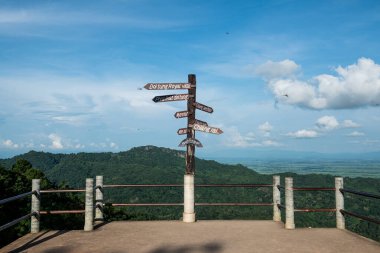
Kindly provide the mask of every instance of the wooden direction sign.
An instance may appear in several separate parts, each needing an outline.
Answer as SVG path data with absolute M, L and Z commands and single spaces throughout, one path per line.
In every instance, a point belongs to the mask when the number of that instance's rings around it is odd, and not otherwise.
M 174 116 L 177 118 L 181 118 L 188 117 L 189 113 L 188 111 L 178 111 L 180 112 L 176 112 Z
M 196 118 L 194 123 L 197 124 L 201 125 L 208 126 L 208 123 L 197 119 Z
M 153 101 L 157 103 L 158 102 L 169 102 L 173 101 L 188 100 L 190 96 L 191 95 L 185 94 L 173 94 L 171 95 L 167 95 L 157 96 L 152 99 Z
M 178 128 L 177 134 L 179 135 L 183 135 L 188 133 L 189 132 L 188 128 L 180 128 L 179 130 Z
M 179 147 L 183 147 L 187 145 L 188 144 L 192 144 L 198 147 L 203 147 L 203 146 L 200 141 L 194 138 L 187 138 L 182 141 L 181 142 L 179 145 Z
M 200 103 L 196 102 L 194 104 L 195 108 L 196 108 L 203 111 L 210 113 L 214 112 L 213 111 L 213 108 L 210 107 Z
M 220 134 L 224 132 L 220 129 L 215 127 L 211 127 L 198 124 L 195 124 L 192 126 L 194 130 L 198 131 L 207 132 L 205 133 Z
M 150 90 L 168 90 L 185 89 L 189 89 L 192 87 L 190 83 L 147 83 L 144 87 L 145 89 Z

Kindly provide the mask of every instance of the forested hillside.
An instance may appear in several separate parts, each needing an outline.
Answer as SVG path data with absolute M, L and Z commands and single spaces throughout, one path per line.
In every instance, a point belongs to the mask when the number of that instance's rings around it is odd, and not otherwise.
M 151 146 L 145 146 L 118 153 L 90 153 L 68 154 L 53 154 L 33 151 L 13 158 L 0 160 L 0 164 L 10 170 L 21 159 L 26 159 L 36 168 L 40 169 L 54 185 L 68 185 L 73 188 L 84 188 L 86 178 L 104 175 L 104 184 L 182 184 L 185 169 L 184 152 Z M 260 174 L 241 165 L 227 165 L 201 159 L 196 159 L 196 184 L 209 183 L 249 183 L 272 184 L 272 176 Z M 174 187 L 162 188 L 105 189 L 105 203 L 183 203 L 183 189 Z M 196 188 L 196 202 L 253 202 L 268 203 L 272 202 L 272 188 Z M 182 207 L 141 207 L 117 208 L 105 207 L 107 220 L 123 220 L 127 219 L 136 220 L 176 219 L 182 218 Z M 198 207 L 196 209 L 198 219 L 272 219 L 272 207 Z M 334 192 L 295 192 L 295 208 L 335 208 L 335 197 Z M 360 214 L 367 215 L 380 219 L 380 202 L 373 199 L 368 199 L 346 194 L 346 209 Z M 296 213 L 295 221 L 297 227 L 335 227 L 335 213 L 330 213 Z M 293 176 L 295 187 L 334 187 L 334 176 L 313 174 L 307 175 L 299 175 L 292 173 L 280 174 L 283 186 L 285 176 Z M 380 241 L 380 226 L 353 218 L 347 218 L 347 228 Z M 345 187 L 375 193 L 380 193 L 380 180 L 365 178 L 345 178 Z

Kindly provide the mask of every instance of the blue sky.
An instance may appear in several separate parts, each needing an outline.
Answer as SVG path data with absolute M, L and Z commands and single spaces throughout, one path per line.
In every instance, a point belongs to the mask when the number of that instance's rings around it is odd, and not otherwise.
M 149 91 L 139 89 L 149 82 L 186 82 L 188 73 L 197 74 L 197 101 L 213 107 L 213 115 L 198 111 L 196 117 L 222 129 L 224 133 L 218 136 L 196 132 L 204 148 L 196 150 L 199 156 L 248 156 L 254 152 L 275 150 L 331 153 L 380 152 L 380 48 L 378 44 L 380 36 L 380 1 L 324 1 L 182 1 L 125 0 L 101 1 L 0 1 L 0 156 L 5 157 L 33 150 L 56 152 L 124 151 L 136 146 L 149 145 L 177 148 L 183 137 L 176 134 L 177 129 L 185 126 L 186 119 L 174 119 L 174 112 L 186 109 L 185 102 L 161 103 L 155 104 L 152 100 L 153 96 L 174 93 L 170 91 Z

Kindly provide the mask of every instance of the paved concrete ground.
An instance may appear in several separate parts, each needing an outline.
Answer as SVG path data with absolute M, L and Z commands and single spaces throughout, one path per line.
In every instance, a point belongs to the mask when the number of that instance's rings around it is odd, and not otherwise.
M 338 252 L 351 253 L 380 253 L 380 244 L 347 231 L 343 231 L 336 229 L 307 229 L 285 230 L 282 223 L 277 223 L 270 221 L 199 221 L 190 225 L 179 221 L 144 221 L 142 222 L 113 222 L 100 227 L 93 232 L 73 231 L 56 231 L 42 232 L 36 235 L 29 234 L 0 250 L 0 252 L 55 253 L 155 253 L 220 253 L 224 252 L 247 253 L 275 252 L 300 253 L 316 252 L 327 253 Z

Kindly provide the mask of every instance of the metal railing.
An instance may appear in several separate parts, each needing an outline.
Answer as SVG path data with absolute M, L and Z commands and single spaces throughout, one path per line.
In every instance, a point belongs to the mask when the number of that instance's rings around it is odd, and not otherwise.
M 344 193 L 348 193 L 366 197 L 371 198 L 380 199 L 380 195 L 378 194 L 363 192 L 350 189 L 343 189 L 343 178 L 339 177 L 335 177 L 335 188 L 321 187 L 293 187 L 293 178 L 287 177 L 285 180 L 285 187 L 283 187 L 278 184 L 276 188 L 280 191 L 285 190 L 285 205 L 281 205 L 280 203 L 277 203 L 277 208 L 281 209 L 285 209 L 286 213 L 285 228 L 290 229 L 295 229 L 294 216 L 294 212 L 336 212 L 336 224 L 337 228 L 341 229 L 345 229 L 345 220 L 344 215 L 352 216 L 357 218 L 371 222 L 376 224 L 380 224 L 380 220 L 372 217 L 366 216 L 349 211 L 344 209 Z M 336 208 L 294 208 L 294 198 L 293 191 L 335 191 Z
M 116 184 L 112 185 L 96 185 L 95 189 L 116 188 L 143 188 L 154 187 L 152 188 L 159 187 L 184 187 L 183 184 Z M 237 188 L 243 187 L 244 188 L 250 188 L 271 187 L 274 185 L 270 184 L 195 184 L 194 187 L 208 187 L 206 188 L 214 187 Z M 262 203 L 240 202 L 230 202 L 228 203 L 194 203 L 195 206 L 272 206 L 274 203 Z M 136 206 L 183 206 L 183 203 L 107 203 L 109 202 L 103 204 L 103 206 L 125 206 L 129 207 Z M 98 199 L 99 204 L 103 203 L 103 199 Z M 100 219 L 100 217 L 97 218 Z
M 40 210 L 39 213 L 41 215 L 48 215 L 67 214 L 78 214 L 85 213 L 85 210 L 83 209 L 79 210 Z M 41 195 L 42 194 L 53 193 L 79 193 L 87 191 L 84 189 L 48 189 L 46 190 L 40 190 Z
M 184 206 L 184 203 L 108 203 L 103 200 L 103 193 L 106 188 L 117 188 L 178 187 L 183 187 L 183 184 L 112 184 L 103 185 L 103 176 L 97 176 L 95 186 L 94 185 L 94 179 L 90 178 L 86 179 L 86 189 L 52 189 L 40 190 L 40 179 L 32 179 L 32 191 L 20 194 L 19 195 L 0 200 L 0 205 L 6 204 L 12 201 L 31 196 L 31 212 L 4 225 L 0 226 L 0 231 L 8 228 L 26 219 L 31 218 L 31 233 L 39 232 L 40 220 L 40 215 L 71 214 L 85 214 L 85 221 L 84 230 L 89 231 L 93 230 L 95 221 L 104 221 L 103 210 L 105 206 L 123 207 L 142 206 Z M 273 184 L 195 184 L 194 187 L 217 187 L 236 188 L 240 187 L 247 188 L 273 187 L 273 202 L 269 203 L 236 202 L 224 203 L 214 203 L 210 202 L 202 203 L 194 203 L 194 206 L 273 206 L 273 221 L 281 221 L 281 210 L 285 210 L 286 214 L 285 225 L 286 229 L 295 229 L 294 216 L 295 212 L 336 212 L 336 226 L 341 229 L 345 229 L 345 215 L 351 216 L 377 224 L 380 224 L 380 220 L 372 217 L 366 216 L 349 211 L 344 209 L 344 194 L 353 194 L 369 198 L 380 199 L 380 194 L 369 193 L 343 188 L 343 178 L 339 177 L 335 178 L 335 188 L 323 187 L 293 187 L 293 178 L 289 177 L 285 178 L 285 186 L 280 186 L 280 176 L 273 176 Z M 85 192 L 85 210 L 40 210 L 41 194 L 64 193 L 80 193 Z M 293 191 L 335 191 L 335 196 L 336 204 L 335 208 L 295 208 Z M 285 205 L 281 205 L 281 192 L 285 190 Z
M 36 212 L 32 212 L 28 214 L 14 220 L 5 224 L 0 226 L 0 231 L 2 231 L 8 228 L 17 224 L 22 221 L 27 219 L 37 214 Z M 13 201 L 21 199 L 38 193 L 37 191 L 32 191 L 24 193 L 11 197 L 1 200 L 0 201 L 0 205 L 3 205 Z
M 349 211 L 345 210 L 343 208 L 338 211 L 344 215 L 346 215 L 354 217 L 373 223 L 380 225 L 380 220 L 375 218 L 359 214 Z M 343 193 L 347 193 L 356 195 L 369 198 L 380 199 L 380 195 L 378 194 L 371 193 L 358 191 L 350 189 L 339 188 L 339 192 L 343 195 L 345 194 Z

